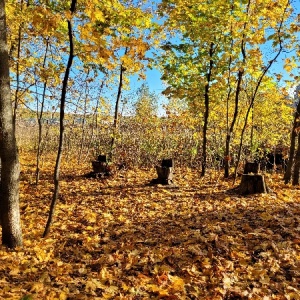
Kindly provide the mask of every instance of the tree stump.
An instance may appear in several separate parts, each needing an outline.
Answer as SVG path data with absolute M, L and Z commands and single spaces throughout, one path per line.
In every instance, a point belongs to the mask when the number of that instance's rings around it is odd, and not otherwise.
M 158 175 L 157 181 L 159 181 L 156 183 L 164 184 L 168 184 L 166 185 L 172 184 L 173 180 L 173 169 L 172 167 L 168 167 L 156 166 L 157 175 Z
M 243 174 L 241 180 L 240 187 L 239 185 L 238 191 L 242 194 L 249 194 L 264 193 L 268 193 L 268 188 L 265 182 L 264 176 L 260 174 Z
M 155 166 L 158 177 L 155 179 L 151 180 L 151 184 L 158 184 L 169 185 L 173 184 L 173 172 L 174 170 L 173 165 L 174 167 L 173 159 L 163 159 L 161 165 L 159 166 Z
M 107 156 L 105 155 L 100 155 L 99 154 L 98 159 L 99 162 L 108 163 L 107 158 Z
M 96 173 L 105 173 L 107 170 L 107 163 L 102 162 L 98 161 L 92 161 L 93 172 Z
M 246 162 L 244 170 L 244 174 L 251 174 L 249 173 L 258 174 L 260 171 L 260 164 L 256 162 Z
M 112 175 L 112 171 L 110 166 L 108 164 L 106 155 L 99 155 L 98 158 L 98 160 L 92 161 L 93 173 L 94 177 L 101 177 L 108 176 Z
M 174 166 L 174 164 L 173 159 L 163 159 L 161 165 L 162 167 L 173 168 Z

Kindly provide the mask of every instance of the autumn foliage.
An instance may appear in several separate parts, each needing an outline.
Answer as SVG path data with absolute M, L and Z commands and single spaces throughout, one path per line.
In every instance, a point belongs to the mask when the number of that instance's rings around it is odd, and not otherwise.
M 20 191 L 20 206 L 24 246 L 12 250 L 0 245 L 0 299 L 45 300 L 125 299 L 130 300 L 163 299 L 167 300 L 196 299 L 212 300 L 259 299 L 289 300 L 300 299 L 300 216 L 300 187 L 282 183 L 284 165 L 262 171 L 270 193 L 245 196 L 237 192 L 240 177 L 246 160 L 262 160 L 280 150 L 283 160 L 288 158 L 291 129 L 298 147 L 295 159 L 300 166 L 300 148 L 299 121 L 294 111 L 300 94 L 291 95 L 298 77 L 299 53 L 299 18 L 295 2 L 266 0 L 230 1 L 167 0 L 159 1 L 117 1 L 80 0 L 67 1 L 21 1 L 7 0 L 7 17 L 13 115 L 21 161 Z M 170 185 L 150 184 L 157 177 L 155 166 L 160 160 L 170 158 L 175 160 L 174 183 Z M 151 68 L 159 69 L 166 87 L 161 95 L 150 90 L 145 74 Z M 99 155 L 108 155 L 112 176 L 91 176 L 92 162 Z M 54 181 L 59 187 L 53 211 L 53 222 L 50 234 L 42 238 L 54 193 Z M 62 159 L 53 176 L 58 145 Z M 130 82 L 133 78 L 140 86 L 135 90 Z M 283 65 L 281 71 L 276 70 L 276 63 Z
M 0 297 L 4 299 L 299 299 L 299 249 L 300 241 L 298 216 L 300 195 L 299 189 L 283 186 L 277 175 L 268 175 L 266 181 L 273 192 L 263 195 L 240 196 L 232 190 L 232 181 L 223 181 L 218 173 L 211 171 L 205 179 L 192 169 L 184 168 L 175 170 L 175 187 L 149 185 L 150 180 L 156 176 L 154 169 L 146 170 L 122 170 L 110 179 L 88 179 L 83 176 L 92 167 L 88 164 L 83 167 L 76 166 L 76 162 L 63 161 L 61 185 L 61 197 L 56 210 L 56 217 L 50 238 L 41 239 L 46 220 L 53 187 L 51 176 L 53 165 L 45 163 L 39 186 L 35 185 L 33 156 L 24 153 L 21 157 L 22 168 L 21 189 L 21 212 L 23 225 L 24 247 L 8 253 L 5 247 L 1 248 L 1 266 Z

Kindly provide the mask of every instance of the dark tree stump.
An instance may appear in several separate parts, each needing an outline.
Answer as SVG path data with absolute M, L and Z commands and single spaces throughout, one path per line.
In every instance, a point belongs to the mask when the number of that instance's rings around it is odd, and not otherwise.
M 96 173 L 105 173 L 107 170 L 107 163 L 106 163 L 99 161 L 92 161 L 93 172 L 94 171 Z
M 260 174 L 243 174 L 242 176 L 240 185 L 238 189 L 239 193 L 244 194 L 249 194 L 264 193 L 268 193 L 268 188 L 265 182 L 264 176 Z
M 172 184 L 173 180 L 173 168 L 171 167 L 156 166 L 157 175 L 158 175 L 157 181 L 162 184 Z
M 250 174 L 248 173 L 258 174 L 260 171 L 260 164 L 256 162 L 246 162 L 244 170 L 244 174 Z
M 174 164 L 173 159 L 163 159 L 161 165 L 161 167 L 165 167 L 172 168 L 174 167 Z
M 93 172 L 92 172 L 95 178 L 110 176 L 113 174 L 112 171 L 112 166 L 109 166 L 108 164 L 106 155 L 99 155 L 98 158 L 98 160 L 92 161 Z
M 155 166 L 158 177 L 155 179 L 151 180 L 150 184 L 158 184 L 169 185 L 173 184 L 173 175 L 174 167 L 173 169 L 174 164 L 173 159 L 166 159 L 162 160 L 161 166 Z
M 105 155 L 99 155 L 98 158 L 99 163 L 100 162 L 107 163 L 107 156 Z

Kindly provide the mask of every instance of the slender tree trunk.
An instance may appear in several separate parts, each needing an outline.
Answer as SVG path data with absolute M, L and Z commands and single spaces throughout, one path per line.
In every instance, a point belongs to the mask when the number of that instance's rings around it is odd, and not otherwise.
M 250 138 L 250 146 L 251 154 L 251 158 L 253 158 L 253 147 L 254 131 L 254 104 L 253 102 L 252 111 L 252 115 L 251 113 L 252 121 L 251 129 Z
M 113 131 L 110 148 L 110 152 L 108 156 L 109 160 L 112 161 L 114 153 L 115 143 L 115 136 L 117 132 L 118 125 L 118 121 L 119 107 L 122 91 L 123 83 L 123 75 L 125 71 L 125 69 L 123 65 L 121 64 L 120 68 L 119 79 L 119 83 L 117 96 L 116 100 L 114 116 Z M 126 46 L 124 55 L 126 55 L 128 51 L 128 49 Z
M 226 101 L 226 134 L 225 151 L 224 155 L 225 159 L 224 172 L 224 177 L 227 178 L 229 177 L 230 159 L 229 161 L 230 151 L 230 141 L 231 137 L 229 123 L 229 101 L 231 96 L 232 88 L 230 84 L 231 70 L 231 65 L 232 61 L 230 56 L 230 58 L 228 70 L 228 86 L 229 88 Z
M 296 141 L 298 135 L 298 139 L 300 139 L 300 136 L 298 132 L 297 134 L 297 130 L 300 126 L 299 118 L 300 116 L 300 98 L 297 100 L 299 101 L 296 109 L 293 126 L 291 134 L 291 140 L 289 154 L 289 158 L 287 167 L 284 177 L 285 184 L 289 183 L 292 177 L 292 171 L 295 159 L 295 155 Z M 299 140 L 298 142 L 299 145 Z
M 235 124 L 238 116 L 239 110 L 239 98 L 241 89 L 241 85 L 244 72 L 244 69 L 241 67 L 238 72 L 237 83 L 237 85 L 235 93 L 235 100 L 234 113 L 229 130 L 227 132 L 225 147 L 225 162 L 224 177 L 227 178 L 229 177 L 229 172 L 231 156 L 230 149 L 231 144 L 231 140 L 233 133 Z M 246 49 L 245 34 L 243 34 L 240 48 L 243 59 L 243 65 L 245 64 L 246 60 Z M 250 7 L 251 1 L 249 0 L 247 6 L 247 14 L 249 13 L 249 9 Z M 248 23 L 248 21 L 246 21 L 243 26 L 244 30 L 245 30 Z M 230 68 L 231 62 L 231 58 L 230 57 L 229 70 Z M 229 102 L 229 98 L 230 94 L 228 96 L 228 100 Z M 233 45 L 231 45 L 231 48 L 233 48 Z M 227 106 L 227 110 L 228 112 L 228 108 Z M 227 124 L 227 130 L 228 126 Z M 233 39 L 232 42 L 233 44 Z M 227 118 L 228 119 L 228 115 Z M 227 122 L 228 125 L 228 121 Z
M 298 143 L 297 150 L 295 158 L 295 163 L 294 167 L 293 176 L 292 184 L 295 185 L 299 185 L 300 182 L 299 181 L 300 164 L 300 135 L 298 135 Z
M 19 71 L 20 66 L 19 62 L 21 53 L 21 45 L 22 33 L 23 23 L 21 23 L 18 29 L 18 39 L 17 54 L 16 73 L 16 87 L 14 99 L 13 121 L 15 128 L 17 115 L 17 110 L 19 102 L 20 81 L 20 69 Z M 21 10 L 22 12 L 23 6 L 23 0 L 21 0 L 20 4 Z
M 62 87 L 62 91 L 60 105 L 60 128 L 59 143 L 56 162 L 54 174 L 54 191 L 49 214 L 43 237 L 45 237 L 49 234 L 51 225 L 52 224 L 55 211 L 56 203 L 58 198 L 59 192 L 59 183 L 60 167 L 63 149 L 64 139 L 64 122 L 65 106 L 67 89 L 70 70 L 72 65 L 74 54 L 73 36 L 71 19 L 67 21 L 68 25 L 69 47 L 70 51 L 69 56 Z M 71 5 L 70 11 L 73 15 L 76 5 L 76 0 L 72 0 Z
M 43 116 L 45 100 L 46 93 L 47 81 L 45 81 L 43 85 L 43 89 L 41 107 L 39 113 L 39 103 L 37 99 L 37 109 L 38 129 L 38 147 L 36 157 L 36 184 L 37 186 L 39 181 L 40 175 L 40 161 L 42 149 L 42 145 L 43 121 Z M 43 65 L 43 69 L 45 66 L 47 57 L 49 42 L 48 38 L 46 41 L 46 49 L 44 57 Z
M 238 116 L 239 108 L 239 98 L 241 87 L 242 79 L 244 71 L 243 69 L 240 69 L 238 73 L 238 77 L 236 90 L 235 95 L 235 104 L 234 115 L 228 132 L 226 138 L 225 158 L 225 172 L 224 177 L 227 178 L 229 177 L 230 157 L 230 148 L 231 138 L 233 134 L 235 124 Z
M 289 154 L 289 158 L 286 170 L 284 176 L 284 180 L 285 184 L 288 184 L 290 182 L 292 175 L 292 171 L 294 163 L 295 149 L 296 145 L 297 133 L 293 130 L 291 134 L 291 141 Z
M 228 79 L 229 89 L 227 97 L 226 120 L 226 125 L 227 131 L 226 129 L 227 135 L 226 133 L 225 150 L 224 156 L 225 158 L 224 173 L 224 177 L 227 178 L 229 177 L 230 159 L 229 161 L 230 153 L 230 143 L 231 135 L 229 125 L 229 100 L 231 95 L 232 89 L 229 82 L 230 80 L 230 70 L 229 72 L 229 77 Z
M 204 124 L 203 129 L 203 134 L 202 155 L 202 164 L 201 177 L 205 176 L 206 171 L 207 157 L 207 132 L 208 128 L 209 112 L 209 96 L 211 79 L 212 75 L 213 63 L 213 59 L 212 59 L 214 51 L 214 44 L 213 42 L 210 44 L 209 55 L 210 58 L 208 71 L 206 76 L 207 78 L 207 82 L 205 86 L 205 93 L 204 97 L 205 101 Z
M 1 163 L 0 214 L 2 229 L 2 243 L 10 248 L 14 248 L 18 246 L 22 245 L 22 236 L 19 205 L 19 178 L 20 170 L 18 152 L 15 135 L 15 130 L 13 120 L 9 71 L 9 60 L 6 33 L 6 25 L 5 4 L 5 0 L 0 0 L 0 151 Z

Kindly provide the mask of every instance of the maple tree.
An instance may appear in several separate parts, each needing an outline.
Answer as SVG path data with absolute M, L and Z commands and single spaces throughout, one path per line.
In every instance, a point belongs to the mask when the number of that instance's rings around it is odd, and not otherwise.
M 53 197 L 50 208 L 49 217 L 44 232 L 43 237 L 46 237 L 49 233 L 52 222 L 56 204 L 59 194 L 59 183 L 60 167 L 62 156 L 64 141 L 64 118 L 65 112 L 66 96 L 69 78 L 69 76 L 73 62 L 74 52 L 73 32 L 71 20 L 68 20 L 68 32 L 70 47 L 69 45 L 70 51 L 68 61 L 62 86 L 62 91 L 60 103 L 60 117 L 59 138 L 59 142 L 56 161 L 54 173 L 54 190 Z M 76 8 L 77 0 L 72 0 L 70 8 L 71 18 L 74 13 Z
M 134 2 L 120 3 L 116 1 L 113 10 L 110 4 L 87 1 L 79 4 L 78 12 L 74 26 L 79 35 L 75 35 L 75 61 L 77 69 L 89 70 L 97 78 L 101 72 L 105 75 L 110 71 L 117 70 L 121 62 L 127 70 L 128 74 L 141 73 L 147 60 L 145 56 L 152 34 L 145 31 L 151 27 L 151 14 L 136 6 Z M 55 88 L 59 81 L 63 79 L 63 62 L 67 48 L 65 38 L 67 31 L 65 19 L 69 17 L 66 0 L 56 4 L 48 1 L 39 1 L 32 5 L 12 1 L 9 6 L 10 26 L 12 34 L 10 35 L 11 51 L 13 59 L 13 70 L 17 77 L 22 78 L 22 82 L 25 86 L 25 82 L 36 85 L 41 81 L 43 83 L 47 82 L 47 96 L 51 93 L 53 99 L 58 93 L 49 87 L 50 81 Z M 25 49 L 21 47 L 22 54 L 15 53 L 16 49 L 15 43 L 19 40 L 18 32 L 19 27 L 23 27 L 23 35 L 31 46 Z M 35 51 L 44 47 L 49 43 L 49 62 L 45 65 L 41 62 L 44 60 L 43 51 Z M 76 85 L 73 77 L 69 88 L 75 91 L 81 88 Z M 121 55 L 119 50 L 126 46 L 128 50 L 127 55 Z M 30 73 L 38 74 L 40 78 L 30 78 Z M 23 86 L 21 90 L 26 90 L 30 87 Z M 113 83 L 112 72 L 109 80 Z M 24 59 L 29 55 L 31 59 Z M 37 67 L 39 62 L 42 68 Z M 33 88 L 29 92 L 34 93 Z M 22 71 L 24 73 L 16 75 Z
M 290 3 L 288 0 L 278 11 L 281 11 L 281 18 L 279 22 L 275 23 L 275 34 L 270 35 L 273 37 L 275 35 L 274 46 L 278 46 L 278 48 L 275 52 L 274 57 L 269 60 L 267 64 L 262 66 L 262 71 L 257 77 L 257 82 L 252 92 L 251 91 L 250 103 L 246 114 L 245 119 L 244 125 L 241 133 L 240 144 L 238 152 L 238 156 L 237 163 L 235 169 L 235 179 L 237 176 L 237 172 L 238 166 L 240 159 L 244 134 L 247 125 L 248 119 L 250 112 L 253 107 L 258 92 L 262 82 L 265 76 L 271 67 L 277 59 L 283 50 L 283 40 L 282 35 L 284 22 L 288 15 L 288 11 Z M 277 17 L 276 20 L 277 22 Z
M 221 175 L 225 153 L 225 177 L 240 146 L 242 158 L 252 158 L 255 154 L 273 150 L 279 144 L 284 144 L 292 122 L 292 102 L 280 79 L 281 74 L 271 76 L 270 68 L 282 51 L 296 45 L 297 23 L 289 20 L 291 8 L 288 1 L 196 1 L 164 0 L 155 13 L 150 10 L 148 1 L 33 1 L 12 1 L 8 2 L 8 27 L 11 62 L 16 125 L 22 168 L 20 198 L 23 227 L 24 247 L 9 253 L 5 247 L 0 247 L 1 263 L 0 298 L 17 299 L 229 299 L 299 299 L 299 188 L 284 184 L 281 179 L 282 174 L 264 173 L 265 179 L 270 189 L 270 193 L 244 196 L 236 192 L 236 185 L 230 176 L 224 180 Z M 163 67 L 163 78 L 169 86 L 165 92 L 171 99 L 165 106 L 165 114 L 159 115 L 157 95 L 144 83 L 139 90 L 127 92 L 131 75 L 138 74 L 144 81 L 144 70 L 149 63 Z M 91 168 L 90 160 L 112 150 L 115 162 L 123 162 L 125 167 L 108 178 L 87 178 Z M 174 186 L 148 184 L 156 176 L 153 166 L 162 158 L 175 158 Z M 45 229 L 48 207 L 51 202 L 57 216 L 51 227 L 51 236 Z M 149 49 L 161 43 L 164 51 L 151 59 L 147 56 Z M 297 66 L 296 58 L 288 58 L 286 68 L 290 73 Z M 265 57 L 272 44 L 272 56 Z M 6 175 L 3 163 L 1 178 Z M 38 124 L 31 123 L 32 118 L 38 119 Z M 114 87 L 118 88 L 115 98 Z M 53 180 L 56 185 L 53 194 Z
M 110 108 L 106 96 L 110 91 L 104 89 L 119 83 L 113 79 L 118 79 L 121 64 L 126 68 L 124 79 L 125 89 L 131 74 L 142 71 L 147 60 L 146 52 L 149 48 L 149 43 L 155 44 L 151 21 L 151 13 L 129 2 L 123 6 L 116 3 L 116 11 L 104 4 L 93 2 L 85 3 L 83 0 L 80 4 L 80 12 L 76 16 L 76 31 L 81 35 L 76 35 L 75 52 L 76 75 L 69 82 L 70 97 L 67 101 L 69 110 L 74 109 L 74 123 L 77 115 L 80 119 L 84 115 L 86 122 L 81 125 L 82 130 L 75 126 L 66 125 L 67 149 L 76 152 L 81 159 L 85 147 L 87 153 L 98 151 L 110 152 L 107 142 L 107 133 L 117 137 L 120 133 L 112 134 L 115 121 L 108 115 Z M 255 79 L 255 70 L 260 70 L 256 59 L 261 54 L 253 48 L 266 39 L 272 40 L 277 36 L 268 31 L 269 37 L 262 38 L 263 28 L 258 31 L 248 27 L 247 40 L 248 46 L 247 65 L 241 89 L 235 87 L 237 82 L 239 67 L 243 62 L 241 47 L 243 38 L 243 24 L 258 24 L 256 12 L 265 13 L 273 7 L 271 3 L 251 3 L 251 20 L 246 21 L 245 8 L 247 3 L 231 6 L 228 2 L 224 7 L 220 2 L 216 11 L 212 4 L 208 11 L 205 4 L 200 7 L 205 13 L 197 17 L 198 5 L 188 7 L 192 21 L 177 18 L 176 11 L 170 18 L 174 31 L 179 28 L 187 34 L 202 34 L 212 18 L 216 20 L 214 27 L 218 41 L 218 54 L 214 58 L 213 79 L 209 94 L 211 105 L 207 128 L 208 145 L 207 164 L 214 160 L 214 156 L 226 156 L 228 164 L 237 150 L 237 141 L 241 131 L 240 120 L 245 113 L 244 109 L 247 98 L 245 87 L 254 87 L 247 75 L 248 70 Z M 29 86 L 38 82 L 43 85 L 47 81 L 45 109 L 54 111 L 58 105 L 59 93 L 56 87 L 63 76 L 63 65 L 59 60 L 64 59 L 67 48 L 65 42 L 67 7 L 65 2 L 56 5 L 41 1 L 35 6 L 26 5 L 21 8 L 20 3 L 12 3 L 9 10 L 12 27 L 11 41 L 18 41 L 18 28 L 23 24 L 23 30 L 37 48 L 45 49 L 47 41 L 51 44 L 47 66 L 42 71 L 38 67 L 33 68 L 33 60 L 19 60 L 22 72 L 22 93 L 18 93 L 22 104 L 35 94 L 38 102 L 44 101 L 38 95 L 42 87 L 28 90 Z M 198 113 L 197 129 L 194 133 L 192 149 L 186 149 L 188 155 L 197 159 L 201 156 L 200 141 L 204 146 L 202 119 L 204 110 L 202 95 L 195 97 L 194 91 L 204 91 L 205 82 L 194 80 L 188 77 L 193 66 L 188 63 L 189 54 L 196 39 L 190 46 L 178 45 L 176 52 L 186 53 L 186 58 L 181 58 L 186 67 L 181 70 L 181 75 L 186 75 L 185 88 L 181 87 L 183 94 L 189 95 L 189 107 L 194 109 L 193 117 Z M 283 5 L 274 6 L 274 9 L 264 24 L 266 28 L 274 28 L 278 22 L 273 22 Z M 38 63 L 34 65 L 42 65 L 44 50 L 34 53 L 31 48 L 26 50 Z M 234 97 L 237 93 L 230 92 L 231 97 L 227 98 L 232 87 L 239 93 L 239 113 L 234 113 Z M 44 141 L 44 145 L 52 149 L 51 141 L 55 139 L 55 135 Z M 232 143 L 232 155 L 226 155 L 226 147 L 230 149 L 227 144 Z M 95 121 L 92 125 L 86 117 L 92 112 Z M 87 135 L 89 126 L 96 126 L 92 135 Z M 228 108 L 219 102 L 221 98 L 228 102 Z M 228 120 L 218 117 L 224 115 L 224 108 L 227 112 Z M 211 27 L 207 32 L 207 42 L 210 42 Z M 207 61 L 207 57 L 202 53 L 199 58 Z M 32 70 L 31 74 L 36 74 L 35 78 L 31 78 L 28 70 Z M 174 64 L 174 73 L 181 69 Z M 237 31 L 230 34 L 230 26 Z M 176 83 L 175 77 L 172 77 L 171 85 Z M 179 2 L 179 11 L 185 9 Z M 44 15 L 47 22 L 40 23 Z M 285 29 L 285 38 L 287 39 L 289 32 Z M 21 58 L 27 54 L 23 48 Z M 125 48 L 129 48 L 127 54 L 123 56 Z M 80 151 L 75 150 L 80 141 Z M 225 22 L 224 14 L 231 22 Z M 51 134 L 47 129 L 43 136 Z M 102 124 L 110 121 L 112 126 Z M 244 140 L 248 141 L 248 130 Z M 167 69 L 165 78 L 170 77 Z M 231 68 L 227 67 L 232 58 Z M 182 94 L 177 90 L 176 97 Z M 233 120 L 237 114 L 237 123 Z M 227 126 L 227 133 L 222 129 Z M 259 62 L 263 65 L 262 56 Z M 198 27 L 200 21 L 203 27 Z M 277 143 L 274 138 L 271 143 Z M 201 83 L 197 88 L 196 82 Z M 39 39 L 33 38 L 40 35 Z M 167 37 L 172 43 L 172 38 Z M 106 117 L 102 112 L 106 111 Z M 220 131 L 220 135 L 214 134 Z M 80 133 L 81 139 L 77 138 Z M 56 118 L 55 112 L 52 116 Z M 84 89 L 81 80 L 85 85 Z
M 124 44 L 128 50 L 122 58 L 121 72 L 128 65 L 129 72 L 136 72 L 140 66 L 139 62 L 143 59 L 148 44 L 143 40 L 144 34 L 139 38 L 136 28 L 146 28 L 150 26 L 149 18 L 150 14 L 145 13 L 141 10 L 131 4 L 127 7 L 116 0 L 114 9 L 106 3 L 90 2 L 80 2 L 75 24 L 79 34 L 73 36 L 70 27 L 70 21 L 73 11 L 70 12 L 66 9 L 67 1 L 55 4 L 41 1 L 35 8 L 27 4 L 27 16 L 31 15 L 26 21 L 31 25 L 27 26 L 33 31 L 42 36 L 42 43 L 46 42 L 46 50 L 48 45 L 52 46 L 53 41 L 57 44 L 59 49 L 65 51 L 63 35 L 67 32 L 70 39 L 70 53 L 66 71 L 63 80 L 61 100 L 58 105 L 60 106 L 60 124 L 57 163 L 55 167 L 54 175 L 55 189 L 48 222 L 45 231 L 44 236 L 48 233 L 56 201 L 59 191 L 59 168 L 64 142 L 64 116 L 66 100 L 67 84 L 69 80 L 70 68 L 76 54 L 83 64 L 98 64 L 101 71 L 105 69 L 111 70 L 116 66 L 115 55 Z M 39 128 L 39 145 L 37 153 L 37 183 L 39 178 L 39 160 L 41 143 L 42 125 L 41 127 L 45 96 L 49 76 L 54 74 L 45 69 L 52 65 L 46 62 L 46 55 L 43 61 L 42 70 L 38 71 L 42 74 L 43 90 L 43 95 L 41 107 L 41 112 L 38 116 Z M 17 85 L 15 101 L 15 115 L 19 101 L 18 97 L 20 70 L 20 61 L 21 29 L 25 22 L 19 18 L 19 23 L 17 39 L 18 39 L 18 47 L 16 63 L 16 71 Z M 23 1 L 19 4 L 11 4 L 15 11 L 23 12 Z M 133 30 L 134 38 L 128 39 L 128 29 Z M 129 18 L 132 15 L 137 16 L 136 21 L 133 25 Z M 120 14 L 120 10 L 124 10 L 124 14 Z M 47 22 L 41 22 L 44 17 Z M 68 22 L 64 22 L 65 17 Z M 27 68 L 31 65 L 26 64 Z M 51 41 L 48 40 L 51 35 Z M 136 58 L 136 64 L 133 63 Z M 34 36 L 31 32 L 30 36 Z M 60 77 L 56 77 L 58 81 Z M 124 35 L 125 30 L 127 34 Z
M 207 123 L 208 119 L 207 82 L 201 83 L 206 77 L 202 67 L 209 64 L 210 59 L 204 55 L 207 43 L 214 42 L 217 46 L 217 52 L 213 61 L 214 70 L 213 85 L 209 92 L 210 98 L 217 99 L 221 95 L 227 94 L 227 103 L 233 99 L 234 105 L 234 113 L 229 127 L 229 103 L 227 107 L 227 130 L 225 152 L 225 177 L 229 176 L 230 146 L 231 138 L 233 134 L 236 120 L 239 115 L 239 107 L 240 97 L 252 94 L 252 99 L 245 116 L 244 128 L 241 132 L 241 140 L 238 152 L 237 167 L 239 163 L 245 130 L 247 126 L 250 113 L 258 91 L 269 69 L 289 42 L 290 38 L 287 28 L 291 11 L 289 0 L 279 5 L 272 2 L 249 1 L 244 3 L 220 3 L 214 0 L 208 7 L 202 4 L 192 2 L 186 7 L 184 2 L 163 1 L 161 8 L 169 14 L 166 23 L 167 28 L 172 31 L 171 38 L 163 47 L 165 54 L 162 59 L 165 72 L 163 78 L 169 85 L 165 93 L 172 97 L 179 97 L 184 98 L 188 101 L 199 101 L 204 94 L 205 102 L 204 124 L 202 137 L 203 143 L 202 157 L 204 162 L 206 158 L 205 150 Z M 266 65 L 260 45 L 266 44 L 273 40 L 273 44 L 278 50 Z M 223 85 L 218 85 L 216 81 L 224 81 Z M 253 87 L 253 81 L 257 81 L 257 88 Z M 226 74 L 227 78 L 222 78 L 222 74 Z M 265 22 L 260 22 L 261 17 Z M 205 171 L 204 165 L 201 172 Z M 283 39 L 283 31 L 286 33 Z M 250 86 L 247 82 L 252 82 Z M 170 77 L 171 72 L 174 76 Z

